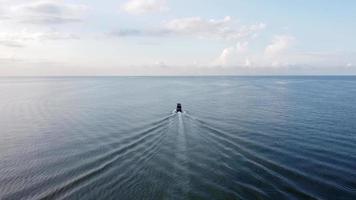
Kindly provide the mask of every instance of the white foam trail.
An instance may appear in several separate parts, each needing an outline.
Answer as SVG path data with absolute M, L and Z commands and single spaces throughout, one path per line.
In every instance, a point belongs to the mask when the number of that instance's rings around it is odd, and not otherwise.
M 169 199 L 187 199 L 184 197 L 188 194 L 189 190 L 189 181 L 187 165 L 188 161 L 187 156 L 187 147 L 186 134 L 184 129 L 184 125 L 182 117 L 184 113 L 177 113 L 178 117 L 177 131 L 176 150 L 175 154 L 174 173 L 174 180 L 175 184 L 173 186 L 172 190 L 169 195 L 171 195 Z

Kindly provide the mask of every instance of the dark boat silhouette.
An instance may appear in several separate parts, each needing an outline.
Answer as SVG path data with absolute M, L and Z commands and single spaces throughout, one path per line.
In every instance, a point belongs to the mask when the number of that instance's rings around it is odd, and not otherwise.
M 177 103 L 176 112 L 182 112 L 182 107 L 180 103 Z

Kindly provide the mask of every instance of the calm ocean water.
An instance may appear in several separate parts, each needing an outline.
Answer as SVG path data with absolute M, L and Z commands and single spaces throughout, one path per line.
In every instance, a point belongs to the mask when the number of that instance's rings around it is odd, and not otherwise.
M 0 78 L 0 199 L 154 199 L 296 199 L 356 199 L 356 77 L 164 77 L 49 78 Z M 178 102 L 182 103 L 185 113 L 179 114 L 172 113 Z

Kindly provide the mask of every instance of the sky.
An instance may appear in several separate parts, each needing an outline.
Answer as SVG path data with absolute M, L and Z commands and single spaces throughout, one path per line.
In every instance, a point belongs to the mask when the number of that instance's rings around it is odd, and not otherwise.
M 356 1 L 352 0 L 333 1 L 315 0 L 193 0 L 186 1 L 179 0 L 0 0 L 0 76 L 56 76 L 71 75 L 75 76 L 116 75 L 356 75 Z

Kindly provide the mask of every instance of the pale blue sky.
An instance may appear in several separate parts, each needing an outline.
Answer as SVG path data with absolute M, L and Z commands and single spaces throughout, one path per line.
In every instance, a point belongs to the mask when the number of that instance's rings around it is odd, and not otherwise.
M 238 75 L 251 74 L 356 74 L 356 5 L 356 1 L 349 0 L 337 1 L 307 0 L 272 0 L 268 1 L 256 0 L 194 0 L 188 1 L 172 0 L 22 0 L 0 0 L 0 76 L 19 75 L 195 75 L 234 74 Z

